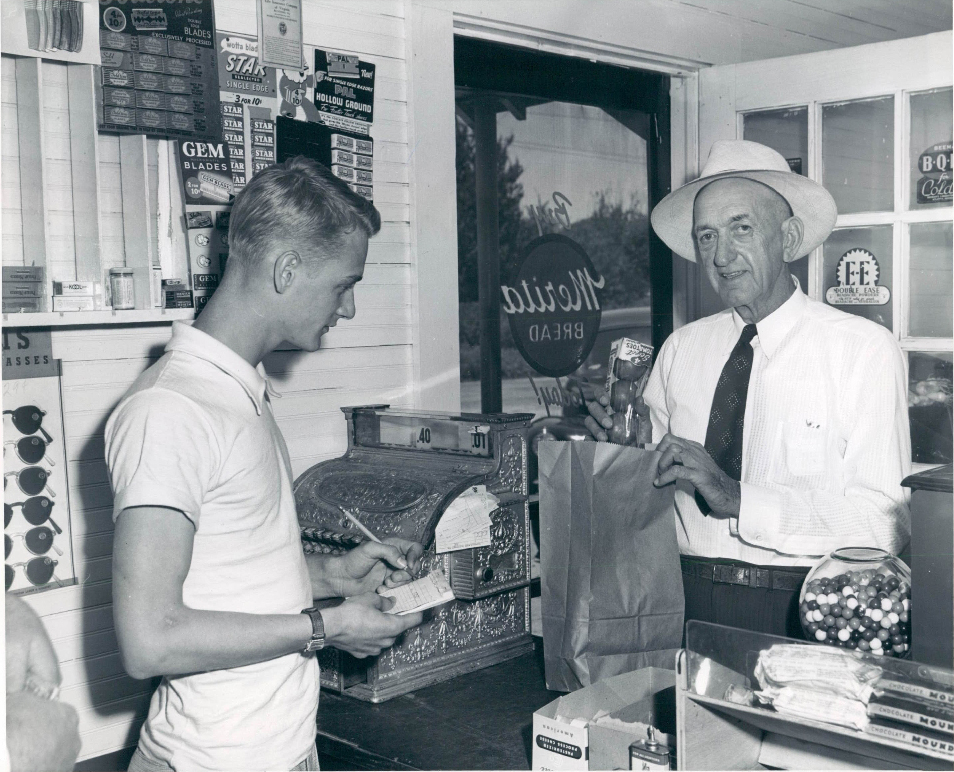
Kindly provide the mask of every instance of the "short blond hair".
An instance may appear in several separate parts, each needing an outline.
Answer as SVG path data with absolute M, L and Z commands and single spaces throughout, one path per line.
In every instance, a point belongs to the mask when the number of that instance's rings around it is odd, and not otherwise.
M 380 215 L 371 202 L 354 192 L 326 167 L 304 156 L 297 156 L 258 172 L 236 197 L 232 208 L 229 229 L 229 259 L 248 264 L 270 253 L 277 244 L 285 245 L 294 244 L 305 253 L 326 253 L 341 244 L 344 236 L 360 229 L 370 238 L 380 230 Z

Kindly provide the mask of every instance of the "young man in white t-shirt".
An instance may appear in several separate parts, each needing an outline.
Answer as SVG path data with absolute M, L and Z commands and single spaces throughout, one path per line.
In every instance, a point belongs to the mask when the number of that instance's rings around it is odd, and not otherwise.
M 383 613 L 392 602 L 374 592 L 409 580 L 423 552 L 422 545 L 394 538 L 383 544 L 368 541 L 342 556 L 304 555 L 300 543 L 287 448 L 272 413 L 261 359 L 283 344 L 314 352 L 331 326 L 355 315 L 354 286 L 363 276 L 368 241 L 381 227 L 377 210 L 324 168 L 301 156 L 259 173 L 236 198 L 231 215 L 228 269 L 220 286 L 193 326 L 175 324 L 164 356 L 139 377 L 111 416 L 106 428 L 106 453 L 114 494 L 113 598 L 116 633 L 126 670 L 137 679 L 161 676 L 130 769 L 277 770 L 318 769 L 315 744 L 319 673 L 314 651 L 327 644 L 361 657 L 377 654 L 422 618 L 420 614 L 396 616 Z M 348 598 L 337 607 L 316 611 L 315 598 Z

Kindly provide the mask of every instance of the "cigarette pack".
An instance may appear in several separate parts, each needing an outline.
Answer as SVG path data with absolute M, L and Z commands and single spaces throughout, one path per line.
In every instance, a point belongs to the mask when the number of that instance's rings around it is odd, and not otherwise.
M 368 186 L 356 184 L 349 184 L 349 187 L 356 193 L 369 200 L 373 200 L 373 189 Z
M 373 166 L 373 158 L 370 156 L 357 154 L 354 156 L 355 166 L 360 169 L 371 169 Z
M 15 281 L 3 280 L 2 293 L 3 298 L 18 298 L 41 297 L 45 294 L 45 284 L 33 281 Z
M 78 311 L 90 311 L 95 310 L 95 302 L 93 296 L 53 296 L 53 311 L 57 312 Z
M 355 140 L 351 137 L 339 134 L 331 134 L 331 147 L 343 149 L 349 151 L 354 151 L 355 147 Z
M 43 282 L 45 275 L 45 268 L 41 266 L 2 266 L 2 278 L 4 282 Z
M 354 149 L 356 153 L 367 155 L 373 155 L 373 141 L 369 139 L 367 140 L 356 139 L 354 142 Z
M 351 166 L 332 165 L 331 168 L 333 174 L 339 178 L 346 181 L 351 182 L 355 182 L 355 171 Z
M 351 166 L 355 166 L 355 158 L 354 154 L 338 149 L 332 149 L 331 154 L 331 164 L 341 164 Z
M 2 313 L 35 312 L 39 312 L 43 311 L 43 298 L 26 298 L 8 299 L 4 298 L 2 301 Z
M 355 180 L 358 184 L 371 185 L 373 182 L 373 176 L 371 171 L 360 169 L 355 169 Z
M 102 288 L 100 282 L 87 281 L 58 282 L 54 281 L 53 284 L 53 292 L 54 296 L 93 296 L 102 292 Z

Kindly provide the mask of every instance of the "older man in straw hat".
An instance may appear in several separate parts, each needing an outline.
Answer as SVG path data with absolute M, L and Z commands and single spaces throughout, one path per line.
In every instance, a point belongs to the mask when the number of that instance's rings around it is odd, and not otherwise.
M 789 263 L 805 256 L 825 240 L 836 222 L 836 204 L 823 186 L 790 171 L 785 158 L 764 145 L 738 140 L 715 142 L 700 178 L 670 193 L 651 213 L 653 229 L 676 254 L 699 264 L 728 309 L 677 329 L 661 348 L 640 409 L 651 418 L 641 439 L 659 442 L 658 486 L 676 483 L 675 512 L 686 598 L 686 617 L 783 635 L 801 636 L 796 601 L 802 580 L 817 557 L 844 546 L 873 546 L 896 554 L 909 539 L 909 513 L 901 481 L 911 467 L 903 358 L 895 339 L 882 326 L 807 298 L 789 270 Z M 604 399 L 590 405 L 589 428 L 602 440 L 611 424 Z

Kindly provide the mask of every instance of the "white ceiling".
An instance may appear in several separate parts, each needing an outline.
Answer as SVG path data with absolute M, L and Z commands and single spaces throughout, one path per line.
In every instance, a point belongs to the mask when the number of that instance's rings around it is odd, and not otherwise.
M 668 0 L 674 3 L 722 17 L 723 22 L 727 17 L 813 39 L 825 48 L 857 45 L 922 35 L 952 29 L 952 0 Z

